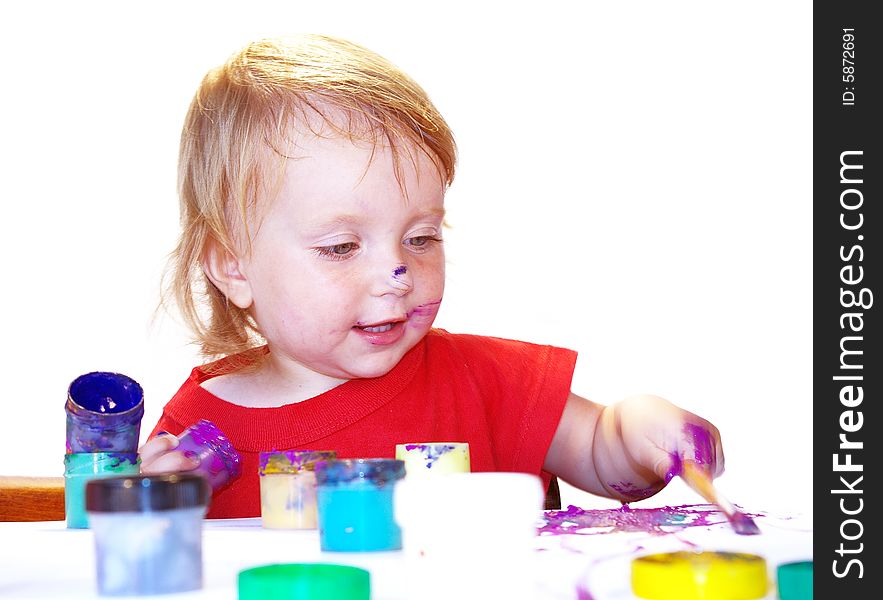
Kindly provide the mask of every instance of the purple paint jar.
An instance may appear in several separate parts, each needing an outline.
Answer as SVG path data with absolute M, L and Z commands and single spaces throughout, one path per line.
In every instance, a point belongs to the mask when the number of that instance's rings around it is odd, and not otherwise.
M 70 384 L 65 408 L 67 417 L 66 434 L 66 453 L 92 453 L 101 452 L 130 453 L 137 452 L 140 432 L 140 425 L 144 410 L 142 388 L 137 382 L 125 375 L 109 372 L 91 372 L 78 377 Z
M 86 486 L 86 508 L 95 541 L 98 590 L 100 595 L 150 595 L 191 591 L 202 588 L 202 524 L 211 493 L 208 483 L 204 477 L 189 472 L 150 476 L 143 475 L 104 478 L 90 481 Z
M 221 490 L 241 475 L 241 458 L 231 443 L 213 422 L 206 420 L 200 420 L 185 430 L 179 437 L 179 444 L 176 450 L 181 451 L 188 457 L 199 461 L 199 465 L 194 472 L 201 474 L 208 479 L 214 492 Z

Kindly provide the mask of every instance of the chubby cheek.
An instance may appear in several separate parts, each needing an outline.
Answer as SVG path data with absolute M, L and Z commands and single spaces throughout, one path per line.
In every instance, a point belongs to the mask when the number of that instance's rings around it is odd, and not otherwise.
M 439 299 L 443 293 L 445 282 L 445 260 L 443 251 L 439 250 L 424 257 L 420 257 L 416 260 L 409 267 L 413 276 L 415 287 L 422 296 L 437 296 Z
M 415 277 L 416 289 L 419 294 L 418 304 L 411 309 L 408 316 L 410 325 L 418 329 L 431 327 L 440 307 L 444 292 L 445 282 L 445 270 L 443 258 L 433 264 L 423 265 L 423 268 L 418 270 Z
M 348 315 L 348 307 L 352 304 L 345 292 L 337 287 L 329 287 L 326 283 L 301 281 L 296 283 L 290 280 L 277 282 L 266 289 L 265 302 L 254 302 L 253 315 L 262 333 L 270 341 L 280 342 L 284 338 L 289 342 L 310 343 L 341 328 L 341 319 Z M 349 329 L 350 323 L 344 328 Z

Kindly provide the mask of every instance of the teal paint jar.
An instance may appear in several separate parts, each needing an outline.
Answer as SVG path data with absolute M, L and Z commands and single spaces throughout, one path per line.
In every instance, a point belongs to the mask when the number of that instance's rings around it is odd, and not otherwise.
M 398 550 L 402 548 L 401 529 L 395 520 L 393 499 L 395 486 L 405 475 L 404 461 L 391 459 L 350 459 L 344 460 L 319 461 L 315 466 L 320 544 L 322 551 L 345 552 L 361 552 Z
M 776 570 L 777 574 L 778 597 L 782 600 L 813 600 L 813 573 L 814 569 L 812 560 L 791 562 L 778 565 Z
M 77 453 L 65 455 L 64 463 L 65 501 L 65 514 L 68 528 L 81 529 L 89 527 L 85 504 L 85 489 L 88 482 L 95 479 L 124 475 L 138 475 L 140 467 L 140 460 L 136 453 L 95 452 L 97 453 Z

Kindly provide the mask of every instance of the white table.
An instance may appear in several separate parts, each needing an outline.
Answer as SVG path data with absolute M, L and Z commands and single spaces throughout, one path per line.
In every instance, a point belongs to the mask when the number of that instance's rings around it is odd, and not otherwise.
M 687 528 L 674 534 L 617 533 L 589 535 L 570 534 L 537 537 L 529 597 L 538 600 L 631 600 L 629 576 L 631 560 L 639 553 L 692 549 L 751 552 L 765 557 L 769 566 L 771 581 L 775 582 L 775 567 L 782 562 L 812 559 L 812 516 L 767 516 L 756 519 L 763 533 L 758 536 L 738 536 L 726 525 Z M 265 564 L 295 562 L 323 562 L 358 566 L 371 571 L 372 600 L 399 600 L 426 597 L 413 587 L 420 584 L 408 580 L 409 558 L 402 552 L 358 553 L 336 553 L 320 552 L 317 531 L 268 530 L 261 527 L 260 519 L 205 520 L 203 541 L 204 587 L 200 591 L 156 597 L 170 599 L 237 599 L 237 573 L 243 569 Z M 63 522 L 40 522 L 36 523 L 0 523 L 0 599 L 61 599 L 97 598 L 93 533 L 89 530 L 68 530 Z M 772 586 L 768 600 L 777 598 Z

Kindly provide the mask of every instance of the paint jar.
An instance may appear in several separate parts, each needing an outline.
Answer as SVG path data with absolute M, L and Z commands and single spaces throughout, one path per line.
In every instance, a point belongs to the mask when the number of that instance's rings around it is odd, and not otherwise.
M 768 584 L 767 566 L 765 559 L 758 555 L 734 552 L 699 552 L 679 551 L 642 556 L 633 560 L 631 567 L 631 588 L 637 597 L 649 600 L 704 600 L 724 597 L 728 600 L 756 600 L 767 596 Z
M 778 596 L 779 600 L 813 600 L 813 560 L 782 563 L 776 568 Z
M 317 488 L 318 518 L 321 550 L 326 551 L 353 552 L 397 550 L 401 548 L 401 531 L 393 516 L 393 495 L 396 484 L 405 476 L 404 461 L 392 459 L 350 459 L 317 462 L 315 468 Z
M 136 453 L 118 453 L 102 452 L 100 453 L 86 453 L 66 454 L 64 461 L 64 478 L 65 486 L 64 493 L 66 522 L 68 528 L 89 528 L 85 504 L 85 489 L 88 482 L 94 479 L 124 475 L 138 475 L 140 467 L 140 460 Z
M 408 477 L 397 486 L 394 496 L 396 519 L 402 530 L 409 597 L 438 600 L 453 598 L 501 598 L 527 600 L 543 595 L 537 591 L 536 545 L 537 527 L 543 513 L 544 494 L 541 479 L 533 474 L 504 472 L 476 472 L 472 473 L 453 473 L 443 477 Z
M 175 450 L 183 452 L 186 456 L 199 462 L 199 466 L 192 472 L 201 474 L 207 478 L 214 492 L 221 490 L 241 475 L 241 458 L 231 443 L 218 428 L 215 424 L 207 420 L 201 420 L 187 428 L 178 438 L 180 443 Z
M 296 598 L 303 600 L 370 600 L 370 573 L 366 570 L 352 566 L 321 563 L 306 564 L 275 564 L 256 567 L 240 571 L 238 577 L 238 600 L 287 600 Z
M 430 442 L 426 443 L 417 443 L 397 444 L 395 457 L 404 461 L 407 475 L 411 479 L 422 476 L 431 476 L 444 474 L 470 472 L 470 459 L 468 443 L 454 442 Z
M 110 372 L 92 372 L 77 377 L 69 386 L 66 404 L 66 445 L 68 454 L 104 452 L 131 453 L 138 450 L 141 420 L 144 412 L 143 391 L 140 385 L 128 376 Z
M 265 528 L 278 529 L 317 529 L 316 479 L 314 469 L 317 461 L 336 459 L 335 451 L 288 450 L 282 451 L 261 452 L 259 466 L 262 524 Z
M 190 473 L 147 476 L 117 477 L 89 481 L 86 488 L 86 506 L 95 540 L 98 590 L 100 595 L 148 595 L 191 591 L 202 588 L 202 524 L 211 493 L 206 477 Z

